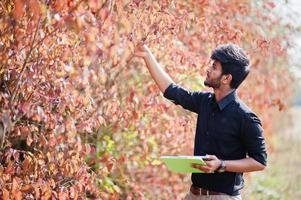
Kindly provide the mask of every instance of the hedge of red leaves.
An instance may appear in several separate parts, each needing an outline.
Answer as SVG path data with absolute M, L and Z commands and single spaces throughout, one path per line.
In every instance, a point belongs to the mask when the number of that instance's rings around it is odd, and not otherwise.
M 274 3 L 261 1 L 241 0 L 228 1 L 192 0 L 183 1 L 165 0 L 158 1 L 142 0 L 56 0 L 2 0 L 0 4 L 0 120 L 0 194 L 3 199 L 137 199 L 174 199 L 182 197 L 188 187 L 190 177 L 171 173 L 159 162 L 158 157 L 165 154 L 192 154 L 195 116 L 185 112 L 163 99 L 142 62 L 132 56 L 136 43 L 143 41 L 150 47 L 161 64 L 178 83 L 196 90 L 204 89 L 202 82 L 211 49 L 222 43 L 233 42 L 243 46 L 252 58 L 252 73 L 239 91 L 242 98 L 255 109 L 263 120 L 267 138 L 271 136 L 277 117 L 277 109 L 282 110 L 285 106 L 284 98 L 290 94 L 290 87 L 291 80 L 287 68 L 288 59 L 287 54 L 289 27 L 281 24 L 281 19 L 273 14 Z

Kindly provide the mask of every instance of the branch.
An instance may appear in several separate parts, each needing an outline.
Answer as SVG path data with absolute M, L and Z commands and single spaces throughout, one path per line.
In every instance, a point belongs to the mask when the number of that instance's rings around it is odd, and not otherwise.
M 24 63 L 23 63 L 21 71 L 17 80 L 17 84 L 14 91 L 13 91 L 12 95 L 10 99 L 10 105 L 12 105 L 18 90 L 21 83 L 21 80 L 23 76 L 25 69 L 26 66 L 29 58 L 30 57 L 32 52 L 34 48 L 33 48 L 35 40 L 36 40 L 37 33 L 39 29 L 39 23 L 40 25 L 41 16 L 38 21 L 37 25 L 32 41 L 28 54 L 26 56 Z

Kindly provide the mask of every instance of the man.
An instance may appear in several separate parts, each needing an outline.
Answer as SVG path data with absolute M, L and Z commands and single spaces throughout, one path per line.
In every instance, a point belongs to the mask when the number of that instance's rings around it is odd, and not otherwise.
M 228 44 L 219 46 L 213 50 L 211 57 L 212 63 L 207 70 L 207 77 L 203 84 L 214 89 L 214 93 L 209 92 L 191 91 L 187 90 L 180 86 L 175 84 L 170 77 L 159 65 L 155 58 L 146 45 L 139 45 L 135 51 L 135 55 L 143 58 L 153 78 L 166 98 L 170 100 L 177 105 L 181 105 L 182 107 L 198 114 L 195 138 L 194 155 L 208 155 L 209 160 L 206 160 L 206 166 L 192 165 L 206 173 L 193 173 L 191 178 L 192 182 L 190 190 L 185 199 L 210 199 L 218 200 L 241 199 L 240 191 L 244 186 L 243 173 L 262 170 L 265 168 L 267 156 L 262 126 L 260 121 L 256 115 L 237 97 L 236 90 L 248 75 L 249 71 L 249 60 L 244 51 L 236 45 Z

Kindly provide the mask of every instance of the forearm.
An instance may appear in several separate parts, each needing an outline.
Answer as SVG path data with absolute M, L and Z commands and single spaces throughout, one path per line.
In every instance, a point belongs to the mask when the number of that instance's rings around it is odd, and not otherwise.
M 154 80 L 158 86 L 162 93 L 164 93 L 164 92 L 171 83 L 173 83 L 173 81 L 169 75 L 163 70 L 157 61 L 152 53 L 147 49 L 147 55 L 144 59 L 144 60 L 151 75 Z
M 226 171 L 231 172 L 246 172 L 259 171 L 264 169 L 266 167 L 252 158 L 249 157 L 244 159 L 238 160 L 227 160 L 225 161 L 226 165 Z

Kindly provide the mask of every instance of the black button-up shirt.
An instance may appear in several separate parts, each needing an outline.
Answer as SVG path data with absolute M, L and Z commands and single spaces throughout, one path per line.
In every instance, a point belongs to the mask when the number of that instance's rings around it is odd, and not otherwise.
M 203 155 L 207 154 L 216 155 L 219 159 L 228 160 L 236 160 L 245 158 L 248 156 L 254 159 L 260 163 L 266 165 L 267 154 L 263 134 L 263 129 L 260 121 L 256 115 L 238 98 L 235 91 L 229 94 L 217 103 L 215 99 L 214 93 L 206 92 L 193 92 L 185 89 L 175 84 L 171 84 L 164 92 L 164 97 L 170 100 L 177 105 L 181 105 L 182 107 L 198 114 L 195 138 L 194 155 Z M 192 181 L 193 185 L 206 189 L 231 195 L 236 195 L 240 194 L 239 190 L 243 188 L 244 182 L 242 173 L 226 172 L 222 173 L 192 173 Z

